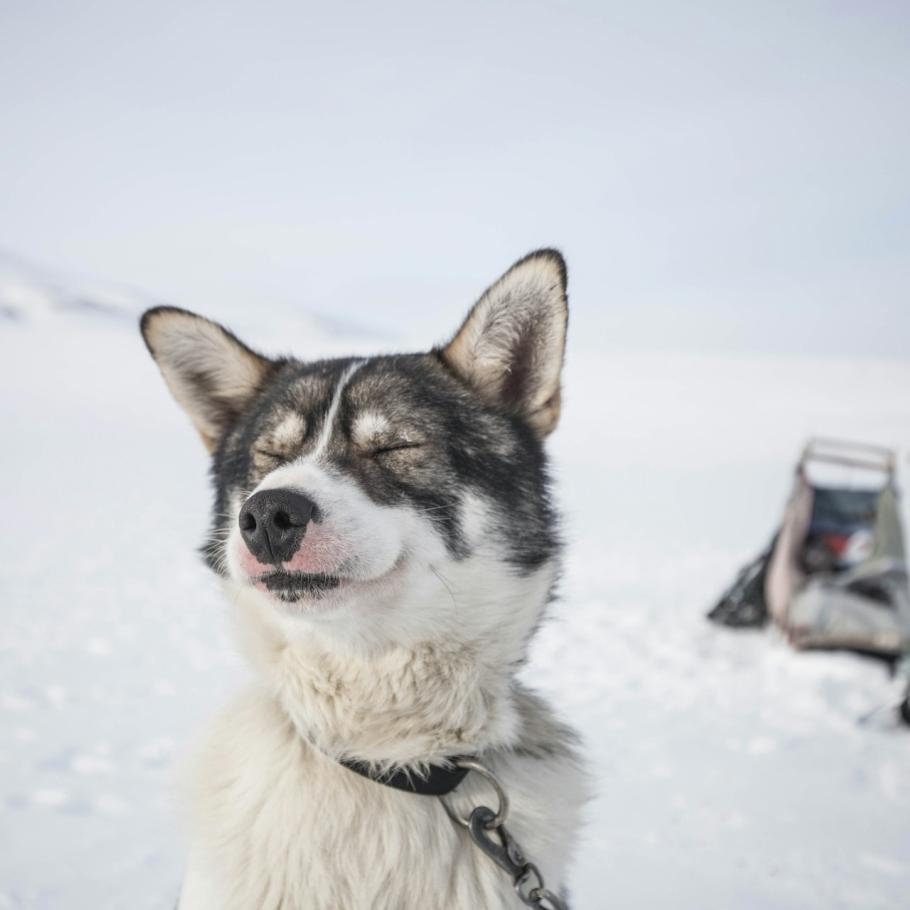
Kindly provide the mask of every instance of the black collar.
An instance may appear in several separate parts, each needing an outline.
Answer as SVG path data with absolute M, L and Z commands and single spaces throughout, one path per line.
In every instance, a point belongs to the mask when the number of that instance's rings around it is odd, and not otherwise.
M 400 770 L 383 774 L 376 773 L 368 763 L 356 760 L 340 759 L 340 764 L 366 778 L 394 789 L 426 796 L 443 796 L 456 789 L 468 773 L 470 769 L 456 765 L 460 757 L 451 759 L 451 764 L 447 767 L 431 765 L 427 774 L 423 776 L 404 770 Z

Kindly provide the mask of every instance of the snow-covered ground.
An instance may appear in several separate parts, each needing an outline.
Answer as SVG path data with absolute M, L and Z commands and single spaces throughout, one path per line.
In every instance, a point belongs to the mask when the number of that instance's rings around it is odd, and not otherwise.
M 850 655 L 796 655 L 770 633 L 734 633 L 708 626 L 702 615 L 739 564 L 763 545 L 780 513 L 799 445 L 812 432 L 910 446 L 910 363 L 658 355 L 601 356 L 591 341 L 571 338 L 563 424 L 551 442 L 570 543 L 563 595 L 535 646 L 527 678 L 550 696 L 585 734 L 598 786 L 575 871 L 574 897 L 577 908 L 738 908 L 903 908 L 910 894 L 910 733 L 887 724 L 884 711 L 865 726 L 857 718 L 892 701 L 896 690 L 880 666 Z M 175 764 L 197 727 L 245 673 L 227 638 L 219 595 L 194 551 L 205 529 L 209 496 L 204 452 L 149 361 L 131 318 L 89 318 L 78 308 L 40 307 L 45 317 L 24 316 L 0 326 L 0 474 L 3 478 L 0 663 L 0 908 L 171 908 L 183 862 L 172 795 Z M 264 333 L 233 321 L 252 343 L 315 354 L 341 351 L 345 341 L 281 316 Z

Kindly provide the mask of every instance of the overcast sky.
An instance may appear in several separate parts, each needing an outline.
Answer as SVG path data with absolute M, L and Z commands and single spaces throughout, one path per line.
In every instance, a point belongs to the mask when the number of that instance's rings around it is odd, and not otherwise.
M 671 348 L 905 356 L 910 338 L 910 4 L 905 2 L 599 3 L 213 3 L 31 2 L 0 5 L 0 247 L 82 275 L 124 280 L 172 302 L 226 317 L 243 309 L 245 323 L 275 307 L 304 309 L 431 341 L 448 333 L 480 290 L 517 257 L 539 245 L 558 245 L 569 259 L 575 343 L 614 349 Z

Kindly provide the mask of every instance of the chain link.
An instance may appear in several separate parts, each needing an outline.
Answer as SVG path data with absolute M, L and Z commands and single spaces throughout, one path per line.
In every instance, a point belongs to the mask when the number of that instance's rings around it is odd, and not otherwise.
M 511 879 L 517 895 L 524 905 L 539 910 L 568 910 L 565 902 L 546 887 L 543 877 L 536 865 L 526 859 L 522 849 L 512 836 L 505 825 L 509 804 L 501 784 L 488 768 L 475 760 L 465 760 L 457 763 L 481 774 L 495 789 L 499 802 L 499 808 L 496 812 L 484 805 L 476 806 L 468 817 L 462 817 L 455 812 L 446 800 L 442 799 L 445 809 L 454 822 L 467 828 L 473 843 L 496 863 Z

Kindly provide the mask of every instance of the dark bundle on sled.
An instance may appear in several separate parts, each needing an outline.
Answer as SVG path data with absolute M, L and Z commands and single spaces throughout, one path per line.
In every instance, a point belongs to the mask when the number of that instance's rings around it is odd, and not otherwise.
M 731 586 L 725 591 L 718 602 L 707 615 L 709 619 L 720 624 L 739 628 L 762 627 L 768 622 L 768 613 L 764 590 L 768 564 L 777 539 L 776 534 L 770 544 L 762 553 L 740 570 Z
M 805 447 L 797 467 L 795 484 L 780 527 L 767 548 L 756 559 L 744 567 L 707 616 L 716 623 L 739 628 L 763 626 L 770 621 L 777 625 L 796 648 L 849 649 L 883 657 L 910 677 L 910 590 L 903 532 L 899 514 L 894 452 L 880 447 L 830 440 L 813 440 Z M 901 710 L 910 723 L 910 704 L 905 700 Z M 838 472 L 842 475 L 835 484 L 831 475 Z

